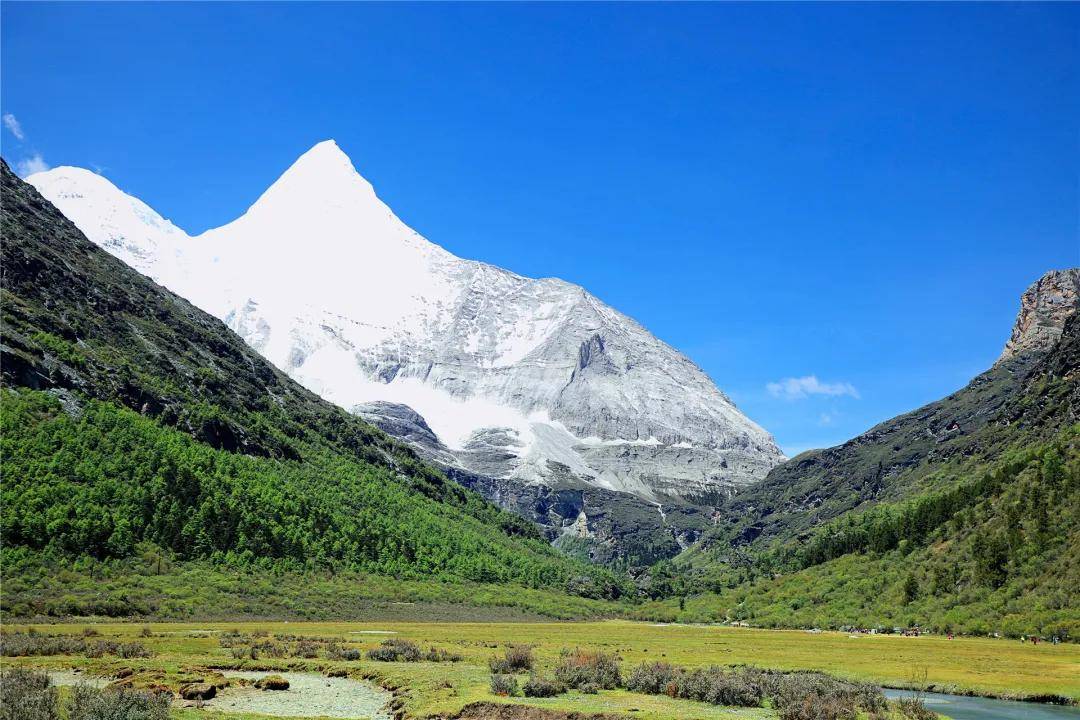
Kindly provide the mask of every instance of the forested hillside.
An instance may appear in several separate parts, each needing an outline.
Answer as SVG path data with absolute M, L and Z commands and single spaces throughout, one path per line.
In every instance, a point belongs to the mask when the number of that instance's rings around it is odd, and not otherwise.
M 883 424 L 844 446 L 798 458 L 770 474 L 768 485 L 735 499 L 728 509 L 732 521 L 670 564 L 653 569 L 653 596 L 682 595 L 683 619 L 738 620 L 777 626 L 863 627 L 920 625 L 946 631 L 1076 635 L 1080 628 L 1080 450 L 1080 314 L 1067 318 L 1060 339 L 1046 352 L 1027 354 L 992 370 L 952 397 Z M 877 489 L 868 493 L 866 468 L 906 453 L 910 462 L 876 475 Z M 652 606 L 645 614 L 678 614 L 672 601 Z M 795 485 L 785 494 L 775 486 L 790 476 Z M 750 517 L 736 521 L 734 507 Z M 938 435 L 935 421 L 951 432 Z M 800 488 L 807 494 L 792 502 Z
M 220 323 L 100 250 L 4 164 L 2 222 L 3 522 L 6 556 L 24 562 L 28 551 L 52 560 L 83 557 L 118 561 L 151 544 L 175 560 L 200 560 L 281 571 L 342 570 L 451 581 L 500 582 L 594 597 L 617 597 L 627 584 L 606 571 L 568 559 L 543 542 L 532 525 L 493 506 L 444 477 L 380 431 L 311 394 L 272 367 Z

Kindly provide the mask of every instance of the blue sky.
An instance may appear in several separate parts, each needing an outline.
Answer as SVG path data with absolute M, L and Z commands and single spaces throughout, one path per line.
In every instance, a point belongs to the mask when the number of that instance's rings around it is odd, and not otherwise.
M 749 415 L 769 429 L 788 452 L 841 442 L 880 421 L 951 392 L 994 361 L 1009 332 L 1022 290 L 1047 269 L 1080 265 L 1080 4 L 677 4 L 422 4 L 5 4 L 2 8 L 2 111 L 18 121 L 2 131 L 2 152 L 8 162 L 94 167 L 193 234 L 237 217 L 302 151 L 321 139 L 334 137 L 397 214 L 424 235 L 461 256 L 482 259 L 530 276 L 558 276 L 581 284 L 696 360 Z

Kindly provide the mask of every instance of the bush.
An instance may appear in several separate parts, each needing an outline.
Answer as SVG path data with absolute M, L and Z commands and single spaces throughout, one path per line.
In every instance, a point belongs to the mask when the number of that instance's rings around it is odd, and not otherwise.
M 417 662 L 423 658 L 423 653 L 415 643 L 402 639 L 387 639 L 377 648 L 368 651 L 368 657 L 372 660 L 390 662 Z
M 920 697 L 911 697 L 909 698 L 901 698 L 898 702 L 898 707 L 903 717 L 912 720 L 934 720 L 937 716 L 935 713 L 927 708 Z
M 489 662 L 490 669 L 494 673 L 514 673 L 532 670 L 534 662 L 531 645 L 511 645 L 506 648 L 503 657 L 492 658 Z
M 597 651 L 576 649 L 572 651 L 564 650 L 554 672 L 556 679 L 569 688 L 581 688 L 588 683 L 604 689 L 612 689 L 621 685 L 621 677 L 617 658 L 613 655 Z
M 435 648 L 433 645 L 423 656 L 423 660 L 429 662 L 458 662 L 462 659 L 461 655 L 444 650 Z
M 518 690 L 517 680 L 513 675 L 499 674 L 492 674 L 490 682 L 491 692 L 496 695 L 505 696 L 511 696 L 517 694 Z
M 554 680 L 540 676 L 536 674 L 532 674 L 523 686 L 523 694 L 527 697 L 541 698 L 552 697 L 566 692 L 566 687 L 558 682 Z
M 884 697 L 878 687 L 865 683 L 857 683 L 842 681 L 821 673 L 807 672 L 803 673 L 765 673 L 766 692 L 773 700 L 774 707 L 778 710 L 781 720 L 843 720 L 856 717 L 859 710 L 877 714 L 883 712 L 887 706 Z
M 677 671 L 675 667 L 665 662 L 649 662 L 634 668 L 626 682 L 627 689 L 636 692 L 647 694 L 667 694 L 667 688 L 674 682 Z
M 100 639 L 89 643 L 85 637 L 95 637 L 97 633 L 84 630 L 82 636 L 56 635 L 46 635 L 33 631 L 4 633 L 0 634 L 0 656 L 33 656 L 74 655 L 81 654 L 91 658 L 99 658 L 105 655 L 114 655 L 124 658 L 146 658 L 153 654 L 138 642 L 124 643 Z
M 115 654 L 119 657 L 127 659 L 134 658 L 147 658 L 152 656 L 152 652 L 140 643 L 133 642 L 120 644 L 115 650 Z
M 886 705 L 884 697 L 876 686 L 864 683 L 845 682 L 820 673 L 778 673 L 747 667 L 731 670 L 716 666 L 691 670 L 675 667 L 663 661 L 641 664 L 632 671 L 626 683 L 627 689 L 648 694 L 661 694 L 723 706 L 759 707 L 769 697 L 783 720 L 836 720 L 856 717 L 860 710 L 874 715 L 884 712 Z
M 355 661 L 360 659 L 361 655 L 360 650 L 353 648 L 348 648 L 342 647 L 338 642 L 331 642 L 326 649 L 326 655 L 328 659 L 335 660 Z
M 248 653 L 252 659 L 258 659 L 260 656 L 274 658 L 285 658 L 288 654 L 288 648 L 284 643 L 274 642 L 269 640 L 265 640 L 254 644 L 249 648 Z
M 318 657 L 319 646 L 314 642 L 306 639 L 298 641 L 292 651 L 293 656 L 308 659 L 312 659 Z
M 74 687 L 67 709 L 67 720 L 168 720 L 170 701 L 170 695 L 166 693 L 152 693 L 140 690 L 122 689 L 107 689 L 103 690 L 80 684 Z
M 411 641 L 400 639 L 389 639 L 382 642 L 380 646 L 368 651 L 367 655 L 370 660 L 389 662 L 417 662 L 421 661 L 434 662 L 457 662 L 463 659 L 461 655 L 432 647 L 425 652 L 417 645 Z
M 0 720 L 57 720 L 59 717 L 57 709 L 57 689 L 51 686 L 48 676 L 41 672 L 19 669 L 12 669 L 0 673 Z
M 0 634 L 0 655 L 8 657 L 17 656 L 39 656 L 83 654 L 87 651 L 88 643 L 82 638 L 67 636 L 45 635 L 33 631 L 29 632 L 7 632 Z

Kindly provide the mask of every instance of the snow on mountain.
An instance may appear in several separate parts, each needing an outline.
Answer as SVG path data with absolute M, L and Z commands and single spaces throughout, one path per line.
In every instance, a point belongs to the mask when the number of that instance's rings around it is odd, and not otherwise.
M 604 488 L 627 491 L 651 501 L 668 497 L 704 497 L 758 480 L 783 457 L 770 436 L 742 414 L 696 365 L 633 321 L 579 287 L 554 278 L 532 279 L 480 262 L 458 258 L 409 229 L 379 198 L 333 141 L 325 141 L 305 153 L 237 220 L 193 238 L 100 176 L 78 168 L 60 167 L 27 178 L 95 243 L 222 320 L 271 361 L 320 395 L 349 409 L 380 401 L 406 405 L 416 410 L 463 467 L 527 482 L 551 482 L 570 475 Z

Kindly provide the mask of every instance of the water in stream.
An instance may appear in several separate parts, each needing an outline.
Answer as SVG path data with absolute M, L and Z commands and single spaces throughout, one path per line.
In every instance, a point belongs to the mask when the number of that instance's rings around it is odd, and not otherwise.
M 1011 701 L 933 693 L 924 693 L 923 697 L 927 708 L 956 720 L 1080 720 L 1080 708 L 1046 704 Z M 911 692 L 886 689 L 884 694 L 891 699 L 910 696 Z

